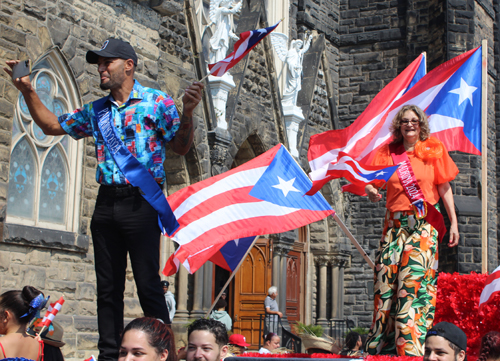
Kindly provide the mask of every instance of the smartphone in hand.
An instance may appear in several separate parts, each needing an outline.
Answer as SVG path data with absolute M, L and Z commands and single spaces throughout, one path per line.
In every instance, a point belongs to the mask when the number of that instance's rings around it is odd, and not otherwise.
M 31 74 L 31 63 L 29 59 L 21 61 L 14 66 L 12 70 L 12 77 L 13 79 L 17 79 Z

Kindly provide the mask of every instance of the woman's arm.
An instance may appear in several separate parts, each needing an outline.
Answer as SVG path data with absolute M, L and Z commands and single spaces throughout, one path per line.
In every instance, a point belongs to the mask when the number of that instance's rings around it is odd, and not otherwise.
M 449 182 L 437 185 L 437 188 L 440 196 L 443 200 L 448 216 L 450 220 L 451 224 L 449 232 L 449 242 L 448 246 L 451 247 L 458 245 L 459 238 L 458 225 L 457 218 L 455 210 L 453 194 Z

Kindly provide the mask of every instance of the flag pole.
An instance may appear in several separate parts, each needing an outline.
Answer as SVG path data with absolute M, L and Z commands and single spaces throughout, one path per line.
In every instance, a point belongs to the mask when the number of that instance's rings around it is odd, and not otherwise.
M 487 196 L 488 198 L 487 164 L 487 142 L 488 138 L 487 131 L 487 104 L 488 98 L 487 94 L 488 86 L 487 65 L 488 59 L 488 44 L 486 39 L 482 39 L 482 90 L 481 95 L 482 99 L 481 110 L 481 159 L 482 163 L 481 172 L 481 177 L 482 181 L 481 188 L 482 212 L 481 226 L 482 252 L 482 273 L 488 273 L 488 231 L 487 227 L 488 223 L 487 221 L 488 213 L 488 203 Z
M 209 74 L 207 74 L 200 79 L 196 81 L 200 82 L 204 81 L 207 78 L 213 73 L 209 72 L 207 73 Z M 183 100 L 182 99 L 184 95 L 185 94 L 181 94 L 176 100 L 177 101 Z
M 248 249 L 245 254 L 241 259 L 239 263 L 232 273 L 231 275 L 215 299 L 205 315 L 205 319 L 209 317 L 210 313 L 221 296 L 222 294 L 226 289 L 229 284 L 232 280 L 239 269 L 241 265 L 246 258 L 248 254 L 255 244 L 259 236 L 255 236 L 254 240 Z
M 370 267 L 374 270 L 375 266 L 373 262 L 349 230 L 345 225 L 341 219 L 337 216 L 336 212 L 333 216 L 334 219 L 343 231 L 351 241 L 354 246 L 355 246 L 362 256 L 366 261 Z

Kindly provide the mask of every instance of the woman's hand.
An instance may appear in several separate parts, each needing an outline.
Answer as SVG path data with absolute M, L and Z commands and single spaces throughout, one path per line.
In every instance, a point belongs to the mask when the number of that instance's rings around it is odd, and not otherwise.
M 451 247 L 458 245 L 459 238 L 458 225 L 453 196 L 452 190 L 449 182 L 447 182 L 436 186 L 445 206 L 448 216 L 450 220 L 449 241 L 448 246 Z
M 365 191 L 368 197 L 371 202 L 377 202 L 381 200 L 382 199 L 382 195 L 380 194 L 378 189 L 372 185 L 371 186 L 370 184 L 365 187 Z
M 450 226 L 449 235 L 449 241 L 448 245 L 449 247 L 453 247 L 458 245 L 459 237 L 458 227 L 457 224 L 453 224 Z

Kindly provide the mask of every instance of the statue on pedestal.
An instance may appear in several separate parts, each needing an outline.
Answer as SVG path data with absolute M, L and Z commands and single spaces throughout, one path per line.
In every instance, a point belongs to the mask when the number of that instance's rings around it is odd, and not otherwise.
M 287 67 L 286 87 L 283 93 L 283 98 L 282 102 L 283 106 L 296 106 L 298 93 L 301 89 L 303 56 L 309 49 L 312 39 L 312 35 L 309 35 L 305 43 L 301 40 L 297 39 L 291 41 L 289 49 L 288 46 L 288 36 L 284 34 L 273 32 L 271 35 L 271 41 L 280 59 Z
M 235 4 L 235 1 L 231 0 L 211 0 L 210 4 L 209 13 L 211 24 L 215 25 L 215 29 L 210 40 L 209 64 L 213 64 L 225 58 L 229 47 L 230 39 L 237 40 L 240 38 L 233 32 L 234 28 L 233 15 L 239 12 L 242 6 L 242 2 L 241 1 Z

